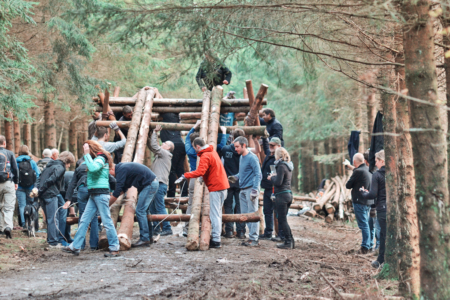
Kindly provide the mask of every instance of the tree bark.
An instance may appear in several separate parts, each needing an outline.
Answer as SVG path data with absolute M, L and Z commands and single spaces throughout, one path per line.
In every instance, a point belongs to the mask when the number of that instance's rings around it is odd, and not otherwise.
M 14 152 L 17 158 L 21 144 L 20 124 L 18 119 L 17 116 L 14 115 L 13 120 L 14 138 Z
M 31 152 L 32 152 L 31 133 L 31 126 L 29 122 L 27 121 L 25 121 L 23 125 L 23 136 L 24 144 L 28 146 L 30 151 Z
M 45 130 L 45 147 L 50 149 L 58 147 L 57 146 L 56 134 L 55 115 L 55 106 L 53 102 L 47 101 L 46 100 L 44 108 Z
M 163 98 L 161 99 L 155 99 L 153 104 L 155 107 L 160 106 L 197 106 L 202 107 L 202 99 L 177 99 Z M 108 102 L 111 107 L 116 106 L 135 105 L 137 97 L 110 97 Z M 226 99 L 227 104 L 224 106 L 250 106 L 251 104 L 248 99 Z M 100 97 L 93 97 L 94 102 L 102 104 Z M 267 99 L 263 99 L 262 105 L 267 105 Z
M 12 124 L 13 117 L 11 112 L 10 111 L 6 111 L 5 114 L 5 118 L 7 118 L 11 120 L 12 121 L 5 120 L 4 124 L 5 128 L 6 150 L 7 149 L 11 151 L 14 151 L 14 147 L 13 130 L 13 122 Z
M 299 154 L 298 152 L 294 152 L 291 156 L 291 159 L 294 166 L 294 168 L 292 172 L 292 180 L 291 185 L 293 193 L 294 192 L 299 192 L 299 182 L 298 178 L 299 174 Z
M 39 131 L 38 129 L 39 125 L 36 121 L 32 124 L 31 128 L 32 134 L 32 151 L 37 157 L 41 157 L 41 153 L 39 135 Z M 76 155 L 76 152 L 73 154 Z
M 200 245 L 199 238 L 199 226 L 201 210 L 202 202 L 203 191 L 204 185 L 198 180 L 196 180 L 195 183 L 193 199 L 191 215 L 192 215 L 189 223 L 189 227 L 187 241 L 185 246 L 187 250 L 192 251 L 198 250 Z M 207 139 L 209 113 L 210 109 L 210 91 L 204 91 L 203 98 L 202 115 L 199 135 L 204 139 Z M 200 159 L 197 159 L 197 166 L 198 166 Z
M 403 29 L 403 40 L 405 56 L 405 78 L 410 97 L 422 99 L 437 106 L 426 105 L 414 101 L 410 101 L 411 127 L 419 130 L 412 133 L 411 137 L 413 148 L 414 168 L 416 175 L 416 197 L 418 205 L 418 212 L 420 228 L 421 278 L 421 299 L 450 299 L 450 237 L 449 210 L 447 160 L 447 146 L 440 114 L 440 102 L 437 96 L 437 83 L 436 68 L 434 60 L 434 41 L 433 20 L 429 14 L 432 1 L 420 0 L 416 2 L 405 1 L 402 7 L 403 16 L 407 22 Z
M 139 131 L 139 137 L 136 146 L 136 152 L 135 156 L 134 161 L 135 162 L 143 164 L 145 156 L 145 151 L 147 144 L 150 126 L 151 120 L 151 115 L 153 104 L 155 93 L 153 89 L 147 90 L 147 93 L 143 115 Z
M 72 121 L 69 126 L 69 151 L 74 154 L 74 155 L 77 161 L 78 160 L 78 156 L 77 137 L 77 123 L 76 121 Z

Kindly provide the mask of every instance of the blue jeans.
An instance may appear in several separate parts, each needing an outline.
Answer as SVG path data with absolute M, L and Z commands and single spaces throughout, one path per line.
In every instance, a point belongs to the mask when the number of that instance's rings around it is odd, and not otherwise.
M 147 213 L 149 210 L 150 203 L 152 202 L 154 196 L 158 190 L 159 184 L 158 180 L 154 180 L 150 185 L 146 187 L 140 192 L 136 208 L 136 215 L 137 221 L 139 225 L 140 235 L 140 241 L 150 241 L 150 229 L 148 225 Z
M 47 228 L 47 243 L 54 246 L 61 242 L 59 242 L 58 228 L 59 222 L 57 217 L 55 217 L 56 212 L 58 208 L 58 197 L 55 196 L 55 197 L 44 199 L 41 203 L 43 207 L 44 212 L 46 216 Z
M 20 188 L 19 187 L 16 191 L 16 197 L 18 202 L 20 218 L 19 220 L 22 227 L 25 225 L 24 212 L 25 207 L 27 204 L 31 204 L 33 202 L 33 198 L 29 197 L 31 190 Z
M 59 228 L 58 234 L 60 243 L 64 244 L 67 243 L 71 243 L 73 240 L 70 234 L 71 232 L 71 226 L 66 226 L 66 221 L 68 214 L 69 210 L 60 208 L 61 207 L 65 204 L 65 201 L 63 197 L 59 194 L 57 195 L 58 201 L 58 225 L 59 223 L 58 230 Z
M 252 213 L 258 211 L 259 203 L 259 197 L 254 201 L 252 201 L 250 196 L 252 188 L 248 188 L 246 189 L 241 189 L 240 192 L 240 203 L 241 213 L 243 214 L 248 213 Z M 249 239 L 253 241 L 258 241 L 259 237 L 259 222 L 248 222 L 246 223 L 249 229 Z M 259 192 L 258 190 L 258 194 L 259 196 Z
M 85 210 L 81 219 L 78 230 L 72 243 L 69 247 L 73 250 L 77 250 L 81 248 L 85 240 L 86 235 L 89 225 L 97 214 L 99 211 L 102 221 L 104 227 L 105 227 L 110 251 L 119 251 L 120 246 L 116 230 L 112 221 L 110 212 L 109 207 L 109 201 L 110 197 L 109 194 L 94 194 L 96 195 L 91 195 L 85 208 Z
M 370 206 L 354 203 L 353 202 L 353 206 L 356 218 L 358 225 L 362 232 L 362 242 L 361 247 L 363 247 L 367 249 L 372 249 L 373 247 L 373 241 L 374 240 L 370 241 L 370 230 L 369 223 Z
M 375 250 L 379 248 L 380 242 L 380 227 L 377 218 L 370 217 L 369 220 L 370 236 L 370 240 L 372 243 L 375 238 L 376 238 L 376 243 Z M 373 242 L 372 245 L 373 247 Z
M 153 200 L 150 205 L 150 213 L 153 214 L 157 214 L 166 215 L 167 213 L 165 206 L 164 199 L 165 196 L 167 192 L 167 185 L 161 182 L 159 182 L 159 186 L 158 190 L 155 195 Z M 171 230 L 171 226 L 169 221 L 164 221 L 163 223 L 162 221 L 163 229 L 161 229 L 165 231 L 167 230 Z M 153 222 L 153 229 L 157 231 L 156 226 L 160 223 L 158 222 Z
M 78 187 L 78 194 L 77 194 L 79 214 L 79 227 L 81 222 L 80 222 L 88 202 L 89 198 L 88 189 L 86 186 L 82 185 L 83 186 Z M 97 218 L 99 214 L 97 213 L 92 220 L 90 224 L 90 234 L 89 245 L 91 249 L 97 249 L 98 247 L 99 236 L 98 223 L 98 218 Z M 85 249 L 85 241 L 84 239 L 82 244 L 81 249 Z

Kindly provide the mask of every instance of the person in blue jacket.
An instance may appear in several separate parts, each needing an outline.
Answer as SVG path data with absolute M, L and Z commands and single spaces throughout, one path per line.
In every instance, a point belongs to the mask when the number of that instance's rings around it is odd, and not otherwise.
M 16 159 L 20 176 L 19 177 L 18 189 L 16 191 L 16 195 L 19 206 L 19 212 L 20 216 L 19 220 L 19 224 L 22 228 L 25 224 L 24 213 L 25 205 L 33 203 L 34 199 L 29 196 L 30 193 L 33 188 L 36 181 L 40 174 L 40 172 L 36 162 L 29 156 L 29 149 L 26 145 L 22 145 L 19 149 L 19 155 Z M 38 218 L 35 222 L 35 230 L 38 231 Z M 24 172 L 31 168 L 32 172 Z M 31 173 L 34 171 L 35 174 Z
M 188 133 L 185 140 L 185 150 L 188 157 L 191 172 L 196 170 L 197 166 L 197 153 L 193 147 L 192 143 L 195 139 L 195 138 L 199 137 L 199 133 L 197 130 L 201 123 L 199 119 L 194 126 Z M 189 198 L 188 202 L 188 206 L 186 214 L 190 214 L 192 209 L 193 194 L 194 194 L 195 179 L 189 180 L 188 194 Z M 226 136 L 226 127 L 222 126 L 220 127 L 222 134 L 218 133 L 218 138 L 220 138 L 220 143 L 217 144 L 217 150 L 220 154 L 221 149 L 226 145 L 227 134 Z M 183 235 L 187 238 L 188 227 L 189 223 L 187 221 L 183 230 Z

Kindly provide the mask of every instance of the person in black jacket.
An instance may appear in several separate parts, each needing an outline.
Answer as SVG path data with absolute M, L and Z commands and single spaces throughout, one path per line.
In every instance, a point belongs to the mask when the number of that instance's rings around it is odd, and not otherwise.
M 78 203 L 79 215 L 79 223 L 84 212 L 89 199 L 89 194 L 87 186 L 87 173 L 88 169 L 84 161 L 84 156 L 76 163 L 80 165 L 76 169 L 66 189 L 65 196 L 65 200 L 73 203 L 76 202 Z M 99 223 L 98 218 L 99 214 L 97 214 L 93 219 L 90 224 L 90 234 L 89 245 L 91 250 L 98 250 L 99 230 Z M 113 176 L 109 175 L 110 190 L 114 190 L 116 181 Z M 81 247 L 83 251 L 85 248 L 85 241 Z
M 169 182 L 168 186 L 167 197 L 175 197 L 176 187 L 174 183 L 177 178 L 181 177 L 184 173 L 184 165 L 186 157 L 185 143 L 184 142 L 179 131 L 161 130 L 160 135 L 161 141 L 164 143 L 168 141 L 172 142 L 174 144 L 174 148 L 172 154 L 172 161 L 171 168 L 169 176 Z M 169 123 L 180 123 L 179 113 L 161 113 L 160 115 L 162 118 L 162 122 Z M 182 196 L 184 197 L 188 195 L 188 185 L 184 185 L 183 189 L 181 192 Z
M 351 194 L 354 210 L 358 226 L 362 232 L 362 242 L 360 252 L 362 254 L 367 254 L 373 247 L 373 238 L 371 241 L 370 237 L 369 216 L 371 207 L 374 203 L 374 200 L 368 199 L 362 196 L 361 188 L 364 187 L 370 188 L 370 186 L 372 175 L 369 171 L 368 166 L 364 162 L 364 156 L 360 153 L 356 153 L 353 158 L 353 165 L 357 168 L 353 169 L 353 173 L 346 184 L 346 189 L 352 189 Z
M 0 199 L 0 231 L 4 232 L 7 238 L 12 238 L 11 233 L 13 229 L 13 218 L 16 199 L 16 191 L 18 187 L 19 177 L 19 173 L 14 153 L 6 149 L 6 140 L 4 136 L 0 134 L 0 154 L 2 158 L 1 160 L 1 171 L 4 176 L 4 181 L 0 183 L 0 190 L 1 194 Z
M 54 216 L 58 210 L 58 196 L 60 193 L 61 188 L 64 183 L 64 175 L 67 167 L 68 169 L 72 163 L 75 163 L 75 159 L 72 153 L 67 151 L 65 151 L 60 154 L 58 159 L 49 162 L 39 177 L 36 184 L 37 188 L 33 189 L 31 197 L 39 197 L 46 217 L 47 227 L 47 241 L 50 248 L 61 248 L 62 246 L 58 238 L 58 224 L 59 226 L 58 218 Z
M 275 112 L 271 109 L 267 108 L 263 110 L 262 117 L 260 117 L 260 122 L 261 126 L 267 125 L 266 126 L 267 131 L 269 134 L 269 140 L 273 137 L 277 137 L 281 140 L 281 144 L 284 148 L 283 131 L 283 127 L 280 122 L 276 119 L 275 114 Z
M 290 156 L 286 149 L 280 147 L 275 152 L 275 156 L 276 174 L 268 176 L 267 179 L 271 181 L 274 187 L 275 203 L 278 216 L 278 220 L 279 228 L 284 232 L 284 243 L 277 244 L 277 247 L 283 249 L 295 249 L 295 244 L 290 227 L 287 221 L 287 213 L 293 199 L 291 187 L 293 164 L 291 161 Z
M 375 154 L 375 164 L 378 169 L 373 175 L 371 184 L 370 188 L 370 192 L 362 186 L 363 191 L 362 196 L 365 199 L 376 199 L 377 220 L 380 226 L 380 245 L 379 252 L 377 260 L 372 262 L 372 266 L 375 268 L 379 268 L 384 262 L 385 247 L 386 235 L 386 195 L 385 172 L 385 154 L 383 149 Z
M 265 228 L 264 233 L 259 236 L 260 239 L 264 239 L 268 240 L 272 239 L 272 235 L 274 227 L 274 218 L 273 214 L 275 205 L 271 198 L 273 191 L 273 186 L 272 182 L 268 178 L 271 173 L 271 166 L 275 166 L 275 151 L 281 147 L 281 139 L 275 137 L 267 141 L 267 139 L 263 139 L 263 148 L 266 156 L 261 167 L 262 180 L 261 181 L 261 188 L 264 188 L 263 201 L 263 210 L 265 222 Z M 281 234 L 273 240 L 280 242 L 282 241 Z
M 214 86 L 225 84 L 227 85 L 230 83 L 232 75 L 231 71 L 217 58 L 210 52 L 207 52 L 203 61 L 200 66 L 196 76 L 196 80 L 199 86 L 203 92 L 207 89 L 211 91 Z

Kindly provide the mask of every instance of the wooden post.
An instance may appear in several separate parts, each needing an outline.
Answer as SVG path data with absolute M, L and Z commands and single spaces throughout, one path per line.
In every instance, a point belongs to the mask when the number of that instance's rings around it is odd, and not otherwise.
M 131 241 L 134 222 L 135 208 L 138 196 L 138 191 L 134 187 L 127 190 L 127 199 L 125 200 L 122 220 L 119 229 L 117 230 L 120 246 L 120 250 L 129 250 L 131 247 Z M 132 160 L 132 156 L 135 149 L 136 141 L 137 136 L 142 117 L 142 109 L 147 98 L 147 92 L 146 87 L 140 90 L 133 115 L 130 128 L 128 132 L 127 139 L 122 159 L 122 162 L 129 162 Z M 151 91 L 152 94 L 153 92 L 152 99 L 155 92 Z
M 217 148 L 218 128 L 220 124 L 220 111 L 221 101 L 223 97 L 223 89 L 220 85 L 213 88 L 212 92 L 209 122 L 207 139 L 206 142 L 214 147 L 214 152 Z M 200 250 L 203 251 L 208 250 L 211 236 L 211 226 L 210 213 L 209 192 L 206 186 L 204 188 L 204 192 L 202 210 L 202 224 L 200 242 Z
M 145 151 L 148 139 L 148 135 L 150 130 L 151 117 L 151 113 L 153 105 L 153 100 L 155 96 L 155 91 L 152 89 L 147 92 L 145 105 L 142 119 L 139 132 L 139 137 L 136 146 L 136 152 L 135 156 L 134 161 L 135 162 L 143 164 L 144 163 Z
M 20 124 L 18 119 L 17 116 L 14 115 L 13 120 L 14 138 L 14 152 L 17 158 L 18 155 L 21 144 L 21 143 Z
M 187 240 L 186 245 L 186 249 L 190 251 L 194 251 L 199 249 L 199 226 L 201 209 L 203 192 L 204 185 L 198 180 L 196 180 L 195 183 L 193 199 L 191 215 L 191 218 L 189 222 L 189 227 Z M 207 136 L 208 128 L 208 123 L 210 107 L 210 91 L 206 90 L 203 95 L 202 118 L 201 116 L 200 134 L 199 136 L 206 140 Z M 199 157 L 197 160 L 197 166 L 198 166 L 200 159 Z
M 6 149 L 11 150 L 9 151 L 14 151 L 14 144 L 13 133 L 13 129 L 12 118 L 13 120 L 12 113 L 9 111 L 5 111 L 5 118 L 7 118 L 11 120 L 11 121 L 9 121 L 5 119 L 4 126 L 5 124 L 5 133 L 6 145 Z

